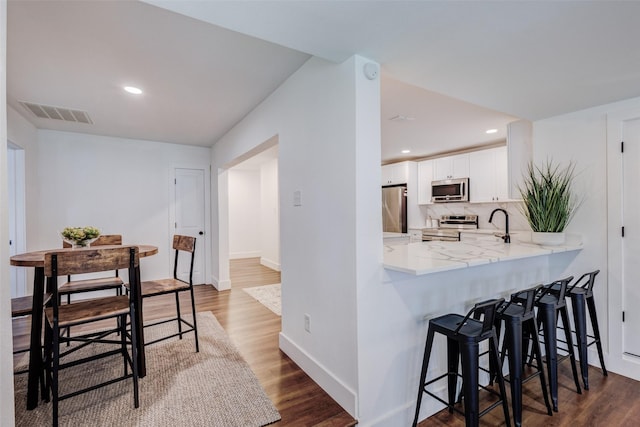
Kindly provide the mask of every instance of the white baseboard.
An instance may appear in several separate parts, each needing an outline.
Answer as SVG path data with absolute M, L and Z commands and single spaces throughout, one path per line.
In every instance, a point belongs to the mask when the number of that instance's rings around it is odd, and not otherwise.
M 252 258 L 256 258 L 261 256 L 261 251 L 246 251 L 244 252 L 234 252 L 229 254 L 229 259 L 237 259 Z
M 217 278 L 214 276 L 212 276 L 212 284 L 216 290 L 221 291 L 226 290 L 230 290 L 231 288 L 231 281 L 229 280 L 225 280 L 221 281 Z
M 276 271 L 281 271 L 281 269 L 280 264 L 266 258 L 262 257 L 260 259 L 261 266 L 262 265 Z
M 281 332 L 279 335 L 279 347 L 288 356 L 342 407 L 353 417 L 357 419 L 357 397 L 354 391 L 350 389 L 303 350 Z
M 401 407 L 399 407 L 373 420 L 359 420 L 358 426 L 367 427 L 387 427 L 406 426 L 411 425 L 413 419 L 415 408 L 415 402 L 411 402 Z M 421 406 L 421 419 L 425 419 L 428 417 L 423 413 L 427 406 L 431 406 L 425 397 Z M 435 413 L 442 409 L 445 405 L 439 404 L 441 406 L 436 409 L 430 409 L 430 413 Z

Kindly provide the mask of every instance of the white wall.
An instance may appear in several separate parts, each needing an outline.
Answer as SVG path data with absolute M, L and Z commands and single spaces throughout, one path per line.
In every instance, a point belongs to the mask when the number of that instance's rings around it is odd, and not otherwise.
M 8 242 L 7 178 L 7 120 L 6 97 L 6 46 L 7 2 L 0 2 L 0 241 Z M 0 387 L 3 391 L 0 401 L 0 411 L 2 415 L 0 422 L 3 426 L 14 426 L 13 362 L 12 357 L 12 345 L 1 345 L 0 350 Z M 12 342 L 12 335 L 10 309 L 9 262 L 9 246 L 2 244 L 0 248 L 0 294 L 0 342 L 7 343 Z
M 261 217 L 261 179 L 259 170 L 239 170 L 231 169 L 229 174 L 229 259 L 256 257 L 261 257 L 260 225 Z
M 143 243 L 158 246 L 159 254 L 144 260 L 141 271 L 143 279 L 169 277 L 172 273 L 172 260 L 170 219 L 171 199 L 171 174 L 174 166 L 197 165 L 208 169 L 210 153 L 209 148 L 63 132 L 40 130 L 38 134 L 37 162 L 26 173 L 32 178 L 27 190 L 33 203 L 27 206 L 28 250 L 60 247 L 59 231 L 66 226 L 95 225 L 105 234 L 123 234 L 123 243 Z
M 572 161 L 576 163 L 578 193 L 584 197 L 583 203 L 568 228 L 569 232 L 582 234 L 585 248 L 566 272 L 574 275 L 600 268 L 594 291 L 602 336 L 608 370 L 638 379 L 640 375 L 640 366 L 637 361 L 624 358 L 622 354 L 622 330 L 621 313 L 623 306 L 621 298 L 621 266 L 618 254 L 613 256 L 621 245 L 620 230 L 621 220 L 619 187 L 608 183 L 619 183 L 620 158 L 618 131 L 619 123 L 609 121 L 612 117 L 629 110 L 640 111 L 640 97 L 539 121 L 534 123 L 534 159 L 540 163 L 548 158 L 565 163 Z M 598 364 L 594 349 L 590 348 L 589 360 Z M 607 133 L 608 127 L 614 128 L 609 141 Z
M 279 150 L 279 178 L 283 307 L 281 348 L 353 416 L 357 413 L 356 391 L 358 387 L 356 301 L 359 256 L 361 249 L 367 251 L 365 258 L 373 256 L 374 270 L 380 266 L 382 241 L 380 218 L 380 150 L 379 129 L 379 103 L 364 107 L 357 93 L 374 93 L 373 100 L 379 99 L 379 80 L 368 81 L 356 90 L 356 82 L 366 79 L 362 72 L 363 58 L 355 57 L 342 64 L 332 64 L 313 57 L 306 63 L 256 109 L 213 146 L 212 161 L 215 170 L 222 171 L 236 159 L 277 135 Z M 212 209 L 214 238 L 220 240 L 220 263 L 214 267 L 214 276 L 226 277 L 228 255 L 224 239 L 225 213 L 216 206 Z M 212 191 L 218 187 L 217 179 L 225 186 L 225 173 L 213 177 Z M 311 333 L 306 332 L 303 327 L 305 313 L 311 318 Z M 292 206 L 295 191 L 301 193 L 301 206 Z M 356 126 L 356 114 L 363 114 L 361 129 Z M 362 236 L 368 242 L 362 249 L 356 244 Z M 361 186 L 363 191 L 362 204 L 358 204 Z M 364 280 L 369 280 L 372 274 L 368 271 Z
M 279 183 L 278 178 L 278 159 L 273 159 L 262 164 L 260 169 L 261 197 L 260 222 L 260 234 L 261 264 L 278 271 L 281 269 L 280 262 L 280 247 L 279 198 L 278 187 Z

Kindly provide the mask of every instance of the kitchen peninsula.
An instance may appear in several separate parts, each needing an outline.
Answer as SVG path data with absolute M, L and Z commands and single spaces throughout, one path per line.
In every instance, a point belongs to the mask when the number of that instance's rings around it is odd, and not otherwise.
M 457 241 L 453 242 L 443 241 L 437 241 L 413 243 L 402 245 L 385 245 L 384 260 L 384 268 L 416 275 L 421 275 L 476 266 L 558 253 L 581 250 L 582 246 L 579 236 L 568 235 L 565 244 L 557 246 L 542 246 L 530 242 L 529 238 L 521 240 L 515 239 L 511 244 L 506 244 L 497 238 L 493 240 Z
M 507 244 L 488 230 L 478 230 L 475 236 L 459 241 L 429 241 L 404 244 L 384 244 L 383 249 L 383 286 L 375 289 L 381 296 L 373 309 L 376 314 L 370 321 L 370 327 L 379 332 L 381 344 L 369 350 L 376 355 L 377 369 L 386 380 L 384 389 L 379 391 L 379 399 L 388 399 L 398 409 L 387 415 L 391 425 L 410 425 L 415 409 L 416 397 L 429 319 L 448 313 L 465 314 L 475 303 L 492 298 L 508 298 L 511 293 L 563 277 L 580 275 L 584 271 L 574 271 L 569 267 L 583 247 L 581 236 L 568 234 L 566 244 L 557 246 L 542 246 L 531 243 L 530 232 L 521 230 L 511 234 L 511 243 Z M 429 376 L 444 372 L 447 365 L 446 346 L 438 341 L 431 356 Z M 443 405 L 434 399 L 425 398 L 421 406 L 420 421 L 442 409 Z M 446 382 L 434 384 L 436 393 L 446 394 Z

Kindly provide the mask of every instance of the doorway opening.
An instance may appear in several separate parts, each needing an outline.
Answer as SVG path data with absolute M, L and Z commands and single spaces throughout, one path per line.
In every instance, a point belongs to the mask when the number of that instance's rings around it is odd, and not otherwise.
M 229 260 L 256 259 L 262 266 L 280 272 L 280 229 L 278 163 L 278 137 L 274 136 L 260 145 L 229 163 L 219 176 L 218 187 L 220 220 L 220 235 L 227 239 L 220 238 L 222 245 L 219 255 L 219 261 L 221 278 L 229 278 Z M 228 280 L 221 284 L 221 289 L 229 288 L 234 285 Z
M 260 257 L 260 264 L 280 272 L 279 245 L 278 188 L 278 147 L 274 146 L 252 157 L 229 169 L 228 173 L 229 195 L 229 258 L 234 259 Z

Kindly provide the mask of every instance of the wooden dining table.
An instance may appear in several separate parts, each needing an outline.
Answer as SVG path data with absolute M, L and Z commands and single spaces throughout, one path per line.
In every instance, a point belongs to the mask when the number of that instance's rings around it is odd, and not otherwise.
M 20 267 L 33 267 L 35 271 L 32 302 L 32 313 L 30 337 L 27 400 L 27 409 L 35 409 L 38 405 L 38 395 L 39 379 L 42 374 L 44 367 L 41 349 L 42 343 L 43 306 L 45 288 L 45 279 L 44 268 L 45 254 L 49 252 L 57 252 L 87 250 L 82 248 L 57 248 L 30 252 L 15 255 L 10 258 L 10 265 Z M 142 317 L 142 300 L 140 288 L 131 294 L 137 296 L 134 301 L 136 320 L 136 327 L 138 366 L 139 377 L 144 377 L 146 373 L 146 362 L 144 348 L 144 335 Z M 159 249 L 155 246 L 142 244 L 143 245 L 124 245 L 138 247 L 140 258 L 157 254 Z M 135 272 L 136 278 L 136 285 L 140 287 L 140 269 L 138 265 Z M 115 248 L 123 246 L 100 246 L 100 249 Z M 47 283 L 48 290 L 57 283 Z

